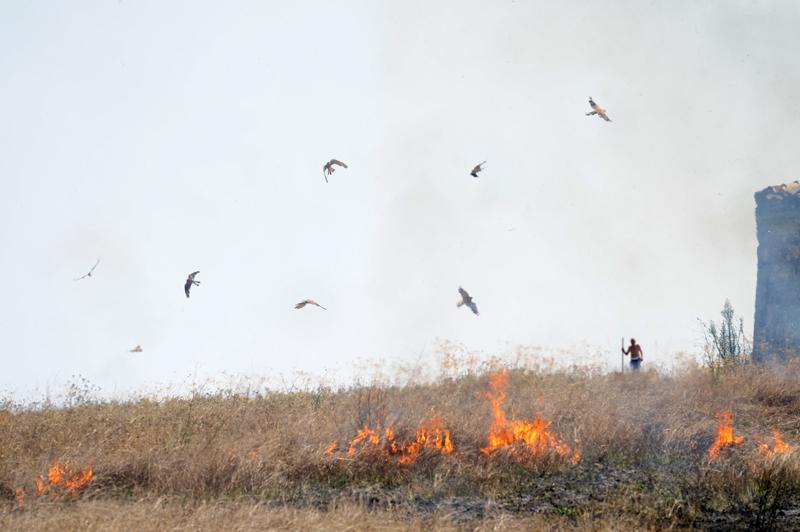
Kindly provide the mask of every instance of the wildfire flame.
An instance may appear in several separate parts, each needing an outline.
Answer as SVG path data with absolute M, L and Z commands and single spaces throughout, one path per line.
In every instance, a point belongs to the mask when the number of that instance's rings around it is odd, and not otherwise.
M 433 418 L 421 423 L 417 428 L 413 439 L 397 440 L 392 425 L 386 428 L 381 436 L 379 429 L 372 429 L 366 423 L 349 442 L 346 453 L 350 455 L 366 451 L 379 451 L 396 458 L 399 464 L 413 464 L 424 451 L 438 452 L 444 454 L 452 454 L 454 446 L 449 430 L 442 427 L 442 421 L 438 418 Z M 324 451 L 326 455 L 333 455 L 339 445 L 334 441 L 329 444 Z
M 94 478 L 93 472 L 91 468 L 87 468 L 71 477 L 63 480 L 64 484 L 68 490 L 74 491 L 79 489 L 85 485 Z
M 82 488 L 94 478 L 92 468 L 86 468 L 80 471 L 76 471 L 71 468 L 67 462 L 62 463 L 54 462 L 48 469 L 46 480 L 42 474 L 34 480 L 36 491 L 36 496 L 42 496 L 48 494 L 56 495 L 66 493 L 73 493 Z M 20 506 L 24 503 L 26 495 L 25 487 L 21 486 L 16 488 L 15 493 L 17 502 Z
M 416 431 L 414 440 L 402 444 L 398 447 L 394 445 L 395 452 L 400 451 L 399 463 L 404 464 L 412 464 L 426 448 L 444 454 L 451 454 L 454 448 L 449 430 L 441 428 L 441 420 L 436 418 L 420 425 Z M 397 442 L 392 441 L 393 444 Z
M 501 448 L 508 448 L 511 453 L 521 457 L 526 453 L 537 455 L 552 453 L 576 463 L 580 460 L 580 453 L 576 448 L 574 452 L 562 437 L 550 429 L 551 424 L 539 415 L 530 421 L 507 419 L 502 405 L 506 397 L 506 391 L 508 375 L 506 369 L 490 373 L 490 383 L 493 391 L 486 394 L 492 406 L 493 419 L 489 433 L 487 446 L 481 449 L 482 453 L 488 455 Z
M 66 464 L 62 466 L 61 464 L 56 463 L 52 464 L 48 470 L 48 478 L 50 486 L 55 486 L 60 483 L 64 473 L 64 469 L 66 466 Z
M 763 442 L 759 444 L 758 452 L 761 454 L 768 457 L 775 455 L 775 454 L 791 452 L 794 448 L 794 446 L 786 443 L 782 440 L 780 432 L 776 431 L 773 431 L 773 437 L 775 441 L 773 448 L 771 450 L 768 444 Z
M 735 436 L 733 432 L 733 416 L 731 411 L 725 411 L 718 414 L 719 424 L 716 438 L 712 445 L 708 451 L 708 455 L 711 460 L 716 459 L 719 455 L 722 448 L 734 445 L 738 445 L 742 443 L 744 439 L 740 436 Z
M 362 449 L 371 447 L 379 446 L 380 442 L 380 436 L 378 432 L 368 427 L 367 423 L 365 423 L 364 427 L 360 429 L 357 435 L 350 441 L 347 454 L 352 455 L 356 453 L 359 449 L 360 446 Z
M 41 476 L 35 480 L 36 488 L 38 494 L 43 494 L 55 489 L 64 489 L 70 492 L 76 491 L 84 486 L 94 478 L 93 472 L 91 468 L 87 468 L 81 471 L 76 472 L 70 468 L 68 463 L 61 463 L 55 462 L 48 468 L 47 481 Z

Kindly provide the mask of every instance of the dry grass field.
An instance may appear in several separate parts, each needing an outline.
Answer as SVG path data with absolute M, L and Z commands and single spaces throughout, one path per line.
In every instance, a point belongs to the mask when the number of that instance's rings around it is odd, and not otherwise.
M 242 530 L 289 529 L 385 530 L 430 528 L 446 530 L 545 529 L 760 529 L 800 527 L 800 422 L 800 365 L 777 368 L 743 367 L 714 376 L 696 365 L 669 373 L 611 374 L 576 367 L 569 370 L 461 366 L 449 359 L 438 378 L 418 385 L 355 385 L 349 388 L 247 393 L 232 391 L 196 392 L 185 398 L 102 401 L 78 397 L 70 406 L 5 404 L 0 414 L 0 530 Z

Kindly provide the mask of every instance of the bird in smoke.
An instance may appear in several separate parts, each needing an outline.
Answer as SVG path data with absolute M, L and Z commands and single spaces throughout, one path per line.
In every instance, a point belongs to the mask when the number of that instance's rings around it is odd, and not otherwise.
M 92 268 L 91 268 L 89 272 L 78 278 L 72 280 L 77 281 L 78 281 L 88 277 L 92 277 L 92 274 L 95 269 L 99 263 L 99 259 L 98 258 L 95 264 Z
M 486 164 L 487 161 L 483 161 L 475 166 L 470 173 L 471 177 L 478 178 L 477 174 L 483 170 L 482 166 Z
M 601 108 L 590 96 L 589 103 L 593 111 L 586 113 L 586 116 L 597 115 L 604 119 L 604 120 L 611 123 L 611 119 L 607 115 L 605 109 Z
M 344 168 L 348 168 L 347 164 L 344 163 L 336 159 L 332 159 L 326 163 L 323 168 L 323 174 L 327 183 L 328 181 L 327 176 L 331 175 L 335 170 L 334 165 L 340 166 Z
M 295 309 L 301 309 L 307 305 L 313 305 L 323 309 L 323 310 L 327 310 L 326 308 L 318 304 L 318 303 L 311 299 L 304 299 L 295 305 Z
M 196 271 L 189 274 L 185 284 L 185 293 L 187 298 L 191 297 L 190 296 L 190 290 L 193 285 L 200 285 L 200 281 L 195 281 L 195 277 L 200 271 Z
M 466 305 L 475 315 L 479 315 L 479 312 L 477 306 L 468 292 L 459 286 L 458 291 L 461 296 L 461 300 L 457 303 L 457 307 L 460 307 Z
M 129 350 L 129 352 L 134 353 L 139 353 L 143 351 L 141 345 L 138 345 L 133 348 L 134 349 Z

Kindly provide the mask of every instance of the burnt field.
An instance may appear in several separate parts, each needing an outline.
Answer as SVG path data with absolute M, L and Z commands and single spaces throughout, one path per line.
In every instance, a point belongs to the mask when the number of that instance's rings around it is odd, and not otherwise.
M 274 392 L 198 391 L 185 398 L 112 402 L 80 398 L 71 406 L 5 404 L 0 414 L 0 528 L 5 529 L 347 529 L 466 529 L 773 528 L 800 528 L 800 434 L 798 366 L 767 369 L 747 366 L 714 375 L 696 366 L 671 373 L 607 374 L 579 368 L 564 371 L 493 368 L 462 370 L 451 367 L 438 378 L 421 385 L 355 385 L 349 388 Z

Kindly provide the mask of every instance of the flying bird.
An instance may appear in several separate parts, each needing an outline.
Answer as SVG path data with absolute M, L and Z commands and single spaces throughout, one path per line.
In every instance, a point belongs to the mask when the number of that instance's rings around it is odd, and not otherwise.
M 470 175 L 476 178 L 479 176 L 477 174 L 483 170 L 482 166 L 487 163 L 484 161 L 480 163 L 474 167 L 470 173 Z
M 595 102 L 593 100 L 591 96 L 589 99 L 589 103 L 593 111 L 586 113 L 586 116 L 597 115 L 603 118 L 606 122 L 611 122 L 610 118 L 607 116 L 606 111 L 602 108 Z
M 301 309 L 307 305 L 314 305 L 324 310 L 328 310 L 326 308 L 318 304 L 318 303 L 311 299 L 305 299 L 295 305 L 295 309 Z
M 78 278 L 74 279 L 74 281 L 78 281 L 88 277 L 91 277 L 93 272 L 99 263 L 99 259 L 98 258 L 95 264 L 90 270 L 88 273 Z
M 190 296 L 190 290 L 193 285 L 200 285 L 200 282 L 195 280 L 194 279 L 197 274 L 201 272 L 196 271 L 189 274 L 185 284 L 185 293 L 187 298 L 191 297 Z
M 136 347 L 130 350 L 129 351 L 129 352 L 134 353 L 139 353 L 143 351 L 142 347 L 139 345 L 136 346 Z
M 459 287 L 458 290 L 462 300 L 457 303 L 457 307 L 462 307 L 460 306 L 466 305 L 475 315 L 479 315 L 478 309 L 471 296 L 461 287 Z
M 331 175 L 335 170 L 334 165 L 340 166 L 344 168 L 348 168 L 348 166 L 344 163 L 335 159 L 332 159 L 326 163 L 323 168 L 323 174 L 327 183 L 328 181 L 327 176 Z

